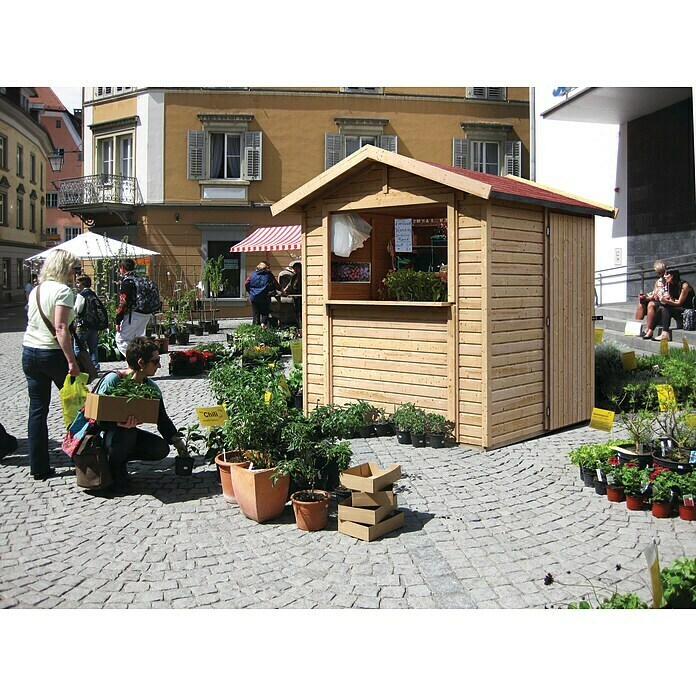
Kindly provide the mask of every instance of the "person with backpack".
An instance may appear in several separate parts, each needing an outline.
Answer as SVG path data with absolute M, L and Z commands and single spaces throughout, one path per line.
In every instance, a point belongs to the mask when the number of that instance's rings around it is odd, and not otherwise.
M 122 263 L 120 269 L 122 279 L 119 294 L 119 305 L 116 316 L 116 334 L 115 339 L 117 347 L 125 358 L 127 345 L 135 338 L 145 335 L 151 315 L 159 311 L 162 305 L 156 284 L 149 279 L 135 274 L 135 263 L 133 259 L 125 259 Z
M 253 318 L 253 324 L 266 328 L 269 320 L 271 297 L 280 291 L 280 287 L 275 277 L 266 263 L 262 262 L 256 266 L 256 270 L 249 275 L 245 282 L 245 288 L 249 294 L 249 298 L 252 306 Z
M 75 344 L 74 348 L 76 355 L 79 349 L 78 342 L 86 343 L 93 363 L 96 370 L 100 369 L 98 354 L 98 347 L 99 331 L 108 328 L 108 315 L 106 309 L 100 299 L 91 288 L 92 282 L 90 276 L 82 275 L 76 278 L 78 293 L 75 299 L 76 332 L 78 340 Z

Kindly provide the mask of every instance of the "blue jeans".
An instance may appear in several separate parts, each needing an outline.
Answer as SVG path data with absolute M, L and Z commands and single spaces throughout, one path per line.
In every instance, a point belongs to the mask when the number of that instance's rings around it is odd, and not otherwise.
M 26 377 L 30 402 L 28 425 L 28 442 L 30 469 L 31 473 L 38 476 L 47 474 L 50 468 L 48 444 L 48 432 L 47 419 L 51 398 L 51 382 L 61 389 L 68 373 L 68 364 L 62 350 L 32 348 L 24 346 L 22 357 L 22 366 Z
M 96 370 L 100 369 L 98 350 L 98 337 L 99 333 L 97 329 L 87 329 L 77 334 L 80 339 L 87 345 L 93 363 Z M 77 343 L 74 343 L 74 352 L 77 354 L 78 350 Z

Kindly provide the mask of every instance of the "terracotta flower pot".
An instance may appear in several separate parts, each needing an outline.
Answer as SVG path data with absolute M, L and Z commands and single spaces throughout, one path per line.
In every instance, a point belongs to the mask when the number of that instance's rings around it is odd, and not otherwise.
M 242 466 L 232 466 L 231 471 L 233 488 L 237 503 L 245 516 L 258 522 L 266 521 L 281 516 L 288 498 L 289 482 L 289 476 L 287 475 L 278 478 L 274 486 L 272 478 L 276 468 L 248 470 L 249 463 Z
M 312 491 L 299 491 L 293 494 L 290 498 L 292 503 L 296 521 L 298 528 L 307 531 L 317 531 L 322 529 L 326 526 L 328 519 L 329 504 L 331 497 L 329 493 L 325 491 L 314 490 Z M 304 501 L 301 497 L 320 497 L 320 500 Z
M 626 505 L 627 509 L 636 511 L 637 510 L 641 510 L 644 502 L 644 496 L 639 494 L 640 495 L 632 495 L 626 494 Z
M 623 488 L 607 485 L 606 489 L 607 493 L 607 497 L 610 502 L 622 502 L 625 497 Z
M 682 520 L 691 521 L 696 521 L 696 506 L 686 506 L 681 503 L 679 505 L 679 516 Z
M 249 464 L 244 459 L 242 451 L 236 450 L 234 451 L 226 451 L 222 452 L 215 457 L 215 462 L 218 468 L 224 499 L 229 503 L 237 503 L 231 476 L 231 468 Z
M 672 511 L 672 507 L 671 503 L 656 502 L 652 502 L 652 515 L 657 518 L 667 518 L 671 516 Z

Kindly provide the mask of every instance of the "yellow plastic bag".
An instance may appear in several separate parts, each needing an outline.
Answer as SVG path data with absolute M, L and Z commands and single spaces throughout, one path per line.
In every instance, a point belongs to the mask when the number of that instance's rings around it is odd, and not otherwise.
M 62 404 L 64 423 L 67 429 L 72 424 L 78 412 L 85 403 L 88 390 L 86 385 L 89 378 L 88 374 L 84 373 L 80 373 L 77 377 L 72 377 L 68 374 L 65 379 L 64 385 L 59 392 Z

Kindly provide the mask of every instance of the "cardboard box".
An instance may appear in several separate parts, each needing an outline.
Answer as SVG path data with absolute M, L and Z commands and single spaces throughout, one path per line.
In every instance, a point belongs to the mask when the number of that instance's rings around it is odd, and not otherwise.
M 380 469 L 376 463 L 370 462 L 351 467 L 340 474 L 340 483 L 347 488 L 354 491 L 359 491 L 369 493 L 374 493 L 381 491 L 389 485 L 398 480 L 401 476 L 401 470 L 399 465 L 394 464 L 385 469 Z
M 338 517 L 339 521 L 353 521 L 361 524 L 374 525 L 380 522 L 396 509 L 396 497 L 392 494 L 391 502 L 387 501 L 386 504 L 376 507 L 358 507 L 353 504 L 352 496 L 338 504 Z
M 130 415 L 136 416 L 141 423 L 157 423 L 160 403 L 160 399 L 130 399 L 99 394 L 89 393 L 86 398 L 85 405 L 85 416 L 89 419 L 111 422 L 125 422 Z
M 374 493 L 369 493 L 354 491 L 352 494 L 352 506 L 357 508 L 364 507 L 379 507 L 389 505 L 392 509 L 396 509 L 396 495 L 390 490 L 384 490 Z M 390 489 L 394 486 L 389 486 Z
M 393 515 L 374 525 L 365 525 L 350 521 L 338 520 L 338 532 L 366 541 L 373 541 L 393 531 L 402 527 L 404 523 L 404 512 L 398 512 Z

